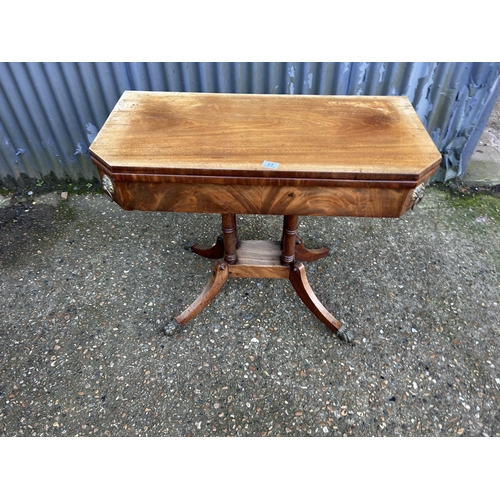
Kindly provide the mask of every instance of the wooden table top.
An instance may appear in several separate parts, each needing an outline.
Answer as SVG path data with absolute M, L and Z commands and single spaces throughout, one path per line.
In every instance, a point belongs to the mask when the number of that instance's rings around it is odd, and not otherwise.
M 258 176 L 342 179 L 419 179 L 436 169 L 441 160 L 441 156 L 407 97 L 227 94 L 125 91 L 90 147 L 90 153 L 113 172 L 129 172 L 151 174 Z M 262 166 L 267 161 L 276 169 Z

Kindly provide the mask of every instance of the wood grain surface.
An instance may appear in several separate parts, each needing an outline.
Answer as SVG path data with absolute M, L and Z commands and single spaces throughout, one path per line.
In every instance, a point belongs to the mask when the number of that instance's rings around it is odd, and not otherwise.
M 384 188 L 376 185 L 360 187 L 355 185 L 351 187 L 320 187 L 297 186 L 288 189 L 277 186 L 265 186 L 197 184 L 122 182 L 118 183 L 114 199 L 123 209 L 130 210 L 199 213 L 217 213 L 281 215 L 350 216 L 359 217 L 400 217 L 412 205 L 411 189 L 407 187 Z
M 281 254 L 281 249 L 280 242 L 272 241 L 244 240 L 241 245 L 237 250 L 237 263 L 229 266 L 229 273 L 231 277 L 244 278 L 252 277 L 255 278 L 289 278 L 290 268 L 288 265 L 283 265 L 280 260 Z
M 223 94 L 127 91 L 122 96 L 91 146 L 91 155 L 105 164 L 113 173 L 122 172 L 188 175 L 217 175 L 318 178 L 340 178 L 354 174 L 360 178 L 416 178 L 439 165 L 441 157 L 408 99 L 402 97 Z M 278 163 L 277 169 L 262 167 L 264 160 Z

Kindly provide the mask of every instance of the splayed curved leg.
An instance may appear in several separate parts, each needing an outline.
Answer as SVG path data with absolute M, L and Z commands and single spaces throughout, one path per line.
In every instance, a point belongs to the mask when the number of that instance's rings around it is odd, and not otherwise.
M 213 246 L 209 247 L 204 247 L 197 244 L 192 244 L 187 247 L 190 251 L 204 257 L 212 259 L 218 259 L 224 257 L 224 243 L 222 235 L 218 235 L 216 242 Z
M 183 325 L 199 314 L 213 299 L 218 293 L 227 280 L 229 275 L 228 265 L 224 260 L 220 259 L 215 262 L 211 276 L 209 281 L 202 292 L 194 302 L 179 315 L 174 319 L 179 325 Z
M 319 300 L 314 293 L 308 282 L 304 265 L 300 262 L 296 261 L 290 268 L 290 280 L 297 293 L 306 306 L 314 313 L 317 318 L 321 321 L 331 330 L 338 335 L 341 339 L 349 342 L 353 340 L 352 334 L 348 332 L 343 324 L 327 311 L 327 310 Z
M 325 257 L 329 254 L 330 250 L 327 246 L 317 249 L 308 249 L 304 246 L 303 241 L 301 237 L 297 236 L 296 240 L 295 253 L 296 259 L 300 261 L 309 262 L 317 260 Z

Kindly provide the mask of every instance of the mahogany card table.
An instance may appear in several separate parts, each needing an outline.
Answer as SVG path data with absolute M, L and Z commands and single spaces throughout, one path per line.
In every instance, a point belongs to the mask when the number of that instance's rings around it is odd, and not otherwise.
M 297 232 L 299 216 L 400 217 L 421 200 L 427 182 L 441 162 L 441 156 L 407 97 L 225 94 L 125 91 L 90 147 L 90 155 L 98 170 L 104 190 L 122 209 L 131 210 L 222 214 L 222 233 L 212 247 L 190 246 L 193 253 L 216 260 L 208 283 L 197 299 L 174 319 L 165 331 L 172 332 L 171 325 L 183 325 L 200 313 L 217 294 L 229 277 L 288 278 L 302 301 L 323 323 L 343 340 L 352 341 L 352 335 L 341 322 L 326 310 L 310 287 L 303 262 L 313 261 L 328 255 L 329 248 L 307 249 Z M 283 232 L 279 241 L 240 241 L 237 235 L 236 214 L 283 215 Z

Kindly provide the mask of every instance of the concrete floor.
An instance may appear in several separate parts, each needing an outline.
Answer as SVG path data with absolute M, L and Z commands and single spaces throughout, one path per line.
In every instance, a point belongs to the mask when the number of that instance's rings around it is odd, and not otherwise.
M 349 345 L 335 337 L 301 302 L 287 280 L 252 279 L 230 280 L 206 310 L 172 337 L 163 335 L 163 326 L 196 298 L 209 278 L 213 263 L 183 249 L 187 240 L 210 245 L 220 231 L 219 215 L 125 212 L 101 194 L 72 195 L 64 202 L 56 192 L 1 209 L 0 263 L 0 436 L 500 436 L 500 200 L 489 194 L 429 187 L 421 204 L 400 219 L 302 217 L 299 228 L 307 247 L 331 246 L 331 256 L 306 265 L 309 281 L 321 302 L 354 332 L 355 342 Z M 282 219 L 275 216 L 238 216 L 240 239 L 275 239 L 280 235 Z

